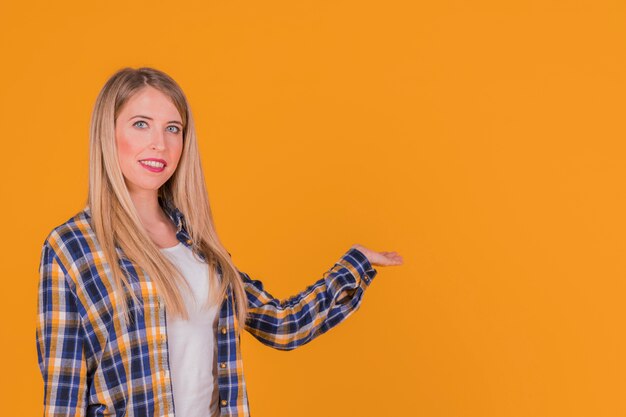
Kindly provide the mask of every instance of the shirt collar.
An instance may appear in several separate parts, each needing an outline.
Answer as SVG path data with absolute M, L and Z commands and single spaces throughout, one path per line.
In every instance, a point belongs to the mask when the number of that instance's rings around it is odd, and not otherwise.
M 167 214 L 177 227 L 177 234 L 180 233 L 183 228 L 184 217 L 182 213 L 178 208 L 174 206 L 172 202 L 163 199 L 159 196 L 159 203 L 163 210 Z

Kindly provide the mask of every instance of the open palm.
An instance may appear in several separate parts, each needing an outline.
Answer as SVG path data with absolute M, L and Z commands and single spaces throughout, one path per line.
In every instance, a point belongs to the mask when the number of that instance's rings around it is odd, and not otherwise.
M 374 251 L 363 246 L 359 244 L 356 244 L 351 247 L 362 252 L 368 259 L 372 265 L 381 266 L 391 266 L 402 265 L 403 260 L 401 255 L 394 251 L 384 251 L 380 252 Z

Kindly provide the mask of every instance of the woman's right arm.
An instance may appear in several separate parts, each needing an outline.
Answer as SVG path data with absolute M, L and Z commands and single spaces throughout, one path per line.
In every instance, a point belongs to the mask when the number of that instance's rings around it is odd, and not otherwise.
M 40 278 L 38 288 L 38 316 L 36 328 L 36 335 L 38 359 L 44 385 L 44 417 L 84 416 L 86 408 L 87 382 L 86 362 L 83 345 L 84 338 L 75 294 L 72 290 L 71 281 L 57 255 L 46 240 L 43 246 L 39 268 Z

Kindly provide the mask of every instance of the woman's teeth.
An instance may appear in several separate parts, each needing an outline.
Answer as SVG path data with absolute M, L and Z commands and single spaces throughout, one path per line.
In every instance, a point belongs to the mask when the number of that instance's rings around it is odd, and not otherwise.
M 160 162 L 154 161 L 140 161 L 142 164 L 157 168 L 163 168 L 164 166 L 164 164 Z

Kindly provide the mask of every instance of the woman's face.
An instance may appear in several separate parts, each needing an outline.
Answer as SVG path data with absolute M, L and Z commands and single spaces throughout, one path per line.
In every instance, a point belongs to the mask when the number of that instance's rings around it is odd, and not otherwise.
M 151 190 L 156 192 L 174 173 L 178 164 L 183 148 L 183 128 L 180 114 L 170 99 L 164 94 L 155 88 L 146 86 L 133 95 L 125 104 L 119 113 L 115 123 L 115 135 L 120 166 L 129 192 L 133 193 Z

